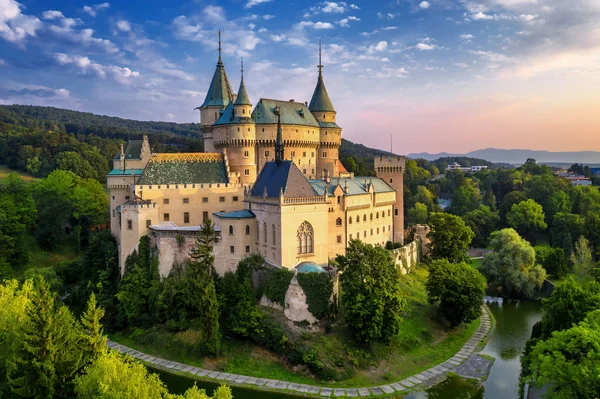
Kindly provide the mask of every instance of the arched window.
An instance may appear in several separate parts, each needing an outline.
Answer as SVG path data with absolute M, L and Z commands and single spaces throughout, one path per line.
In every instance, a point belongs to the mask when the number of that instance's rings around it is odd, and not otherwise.
M 379 212 L 377 212 L 376 215 L 376 219 L 379 219 Z
M 349 219 L 348 223 L 351 224 L 352 224 L 352 222 L 353 218 L 351 217 L 349 217 Z
M 393 182 L 393 178 L 390 178 L 389 181 L 391 185 Z
M 366 222 L 367 218 L 366 214 L 364 214 L 363 217 L 363 221 Z
M 256 240 L 259 241 L 260 241 L 260 227 L 259 223 L 257 223 L 256 230 Z
M 234 229 L 233 225 L 230 225 L 229 228 L 229 235 L 233 235 L 234 233 Z
M 313 245 L 314 233 L 313 228 L 309 222 L 305 221 L 300 225 L 297 231 L 298 249 L 298 254 L 313 253 Z
M 276 245 L 276 228 L 274 224 L 272 226 L 272 245 Z
M 339 216 L 336 220 L 336 226 L 342 226 L 342 218 L 340 217 Z
M 267 227 L 266 222 L 263 222 L 263 239 L 264 243 L 267 243 Z
M 373 218 L 373 213 L 371 213 L 370 215 L 370 219 L 372 222 Z
M 250 235 L 250 226 L 248 225 L 246 225 L 245 232 L 246 235 Z

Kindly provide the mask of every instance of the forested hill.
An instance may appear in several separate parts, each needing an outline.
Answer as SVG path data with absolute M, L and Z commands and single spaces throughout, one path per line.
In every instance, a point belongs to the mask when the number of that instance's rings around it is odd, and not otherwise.
M 48 130 L 61 130 L 67 133 L 80 134 L 92 134 L 102 137 L 117 137 L 121 138 L 125 135 L 138 136 L 142 134 L 173 134 L 183 136 L 191 136 L 198 137 L 200 130 L 200 123 L 183 123 L 139 121 L 70 110 L 52 107 L 20 105 L 10 105 L 8 106 L 0 106 L 0 121 L 12 125 L 18 125 L 28 128 L 44 128 Z

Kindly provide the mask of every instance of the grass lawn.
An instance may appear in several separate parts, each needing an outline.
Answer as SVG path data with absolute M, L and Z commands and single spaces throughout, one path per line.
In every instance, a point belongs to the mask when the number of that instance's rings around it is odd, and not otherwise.
M 472 335 L 479 325 L 479 320 L 452 330 L 437 321 L 434 308 L 428 304 L 424 285 L 428 271 L 419 267 L 416 272 L 402 276 L 402 284 L 408 304 L 400 332 L 389 345 L 378 343 L 361 345 L 354 340 L 342 321 L 333 326 L 331 334 L 302 332 L 297 339 L 317 350 L 320 360 L 337 371 L 340 376 L 340 381 L 324 383 L 331 386 L 352 387 L 375 385 L 397 381 L 440 363 L 453 356 Z M 206 358 L 194 351 L 185 332 L 175 333 L 168 332 L 160 327 L 147 330 L 138 329 L 108 335 L 115 341 L 149 354 L 205 368 L 265 378 L 312 384 L 317 381 L 301 366 L 292 366 L 282 359 L 248 341 L 224 337 L 222 343 L 222 355 L 218 358 Z
M 481 259 L 470 259 L 470 266 L 476 269 L 480 269 L 481 265 L 482 266 L 483 261 L 482 257 Z
M 26 173 L 19 171 L 13 170 L 9 168 L 4 165 L 0 165 L 0 184 L 3 184 L 3 182 L 7 175 L 13 172 L 14 172 L 18 175 L 23 179 L 27 181 L 33 181 L 38 179 Z

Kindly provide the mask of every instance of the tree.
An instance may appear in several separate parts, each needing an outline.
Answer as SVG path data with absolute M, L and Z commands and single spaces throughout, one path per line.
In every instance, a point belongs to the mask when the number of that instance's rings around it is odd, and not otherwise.
M 568 194 L 564 191 L 558 191 L 553 193 L 550 199 L 549 208 L 547 214 L 547 221 L 549 224 L 553 222 L 554 216 L 559 213 L 567 214 L 571 212 L 572 208 L 572 204 L 571 199 Z
M 569 260 L 565 254 L 564 250 L 561 248 L 554 248 L 546 246 L 536 246 L 535 248 L 536 258 L 537 262 L 546 270 L 547 274 L 556 276 L 561 278 L 567 275 L 569 267 Z
M 419 202 L 417 202 L 414 207 L 409 209 L 407 215 L 407 221 L 409 225 L 423 224 L 427 224 L 428 220 L 428 210 L 426 205 Z
M 453 263 L 458 263 L 468 260 L 467 251 L 469 246 L 475 235 L 471 229 L 459 216 L 443 213 L 433 212 L 430 216 L 430 224 L 431 230 L 427 237 L 432 241 L 429 243 L 430 255 L 433 259 L 447 259 Z
M 383 248 L 363 243 L 357 240 L 351 240 L 345 256 L 337 256 L 336 262 L 341 272 L 340 280 L 341 288 L 340 300 L 345 319 L 357 340 L 363 342 L 382 341 L 387 342 L 398 333 L 401 320 L 401 314 L 406 304 L 406 300 L 402 297 L 401 288 L 399 283 L 400 275 L 389 252 Z
M 564 246 L 567 235 L 572 246 L 579 238 L 583 234 L 584 228 L 584 219 L 580 215 L 569 213 L 558 212 L 554 215 L 550 232 L 551 242 L 553 246 L 562 246 L 568 256 L 570 256 L 571 252 L 566 250 Z
M 485 291 L 485 279 L 478 271 L 470 267 L 466 263 L 453 264 L 445 259 L 433 261 L 429 270 L 430 273 L 426 285 L 428 296 L 428 300 L 430 304 L 437 304 L 439 301 L 439 309 L 442 315 L 449 321 L 451 326 L 454 327 L 462 323 L 469 323 L 478 318 L 481 313 L 481 308 Z
M 94 293 L 92 293 L 89 299 L 86 310 L 81 317 L 81 323 L 83 327 L 82 342 L 83 340 L 83 357 L 85 362 L 92 363 L 104 352 L 106 344 L 106 338 L 103 334 L 103 330 L 101 320 L 104 315 L 104 310 L 97 307 L 96 298 Z
M 508 224 L 506 220 L 506 216 L 511 210 L 513 205 L 521 202 L 527 199 L 522 191 L 511 191 L 505 195 L 501 204 L 498 209 L 499 213 L 500 219 L 504 226 L 507 226 Z
M 58 154 L 55 160 L 57 168 L 61 170 L 70 171 L 82 178 L 91 178 L 98 179 L 97 173 L 87 160 L 84 159 L 79 153 L 71 151 L 65 151 Z
M 541 338 L 549 338 L 553 332 L 566 330 L 584 320 L 586 316 L 589 312 L 600 308 L 600 284 L 594 281 L 586 282 L 582 284 L 569 277 L 563 282 L 558 284 L 551 295 L 543 300 L 542 334 Z
M 535 264 L 535 252 L 530 243 L 524 239 L 513 229 L 505 229 L 492 233 L 490 242 L 494 252 L 485 257 L 480 270 L 487 279 L 489 285 L 496 285 L 507 297 L 515 297 L 534 298 L 536 290 L 540 288 L 546 276 L 545 270 L 540 266 Z
M 580 281 L 592 279 L 594 277 L 596 265 L 593 260 L 592 253 L 588 245 L 588 242 L 586 238 L 581 236 L 575 245 L 575 251 L 571 256 L 571 260 L 573 264 L 573 269 L 577 277 Z
M 555 332 L 551 337 L 544 341 L 538 341 L 532 349 L 529 359 L 527 380 L 539 387 L 547 387 L 549 397 L 560 399 L 578 398 L 583 399 L 596 399 L 600 390 L 600 311 L 590 312 L 584 321 L 564 331 Z
M 532 240 L 534 233 L 547 228 L 545 217 L 542 207 L 532 199 L 528 199 L 512 206 L 511 210 L 506 216 L 508 224 L 522 235 Z
M 595 209 L 588 212 L 585 218 L 584 225 L 585 235 L 588 240 L 596 259 L 600 258 L 600 209 Z
M 482 205 L 477 209 L 467 213 L 462 217 L 466 225 L 470 227 L 475 234 L 472 244 L 475 247 L 483 248 L 487 246 L 490 234 L 495 231 L 499 221 L 499 217 L 497 212 L 493 212 L 487 205 Z
M 481 202 L 481 192 L 472 179 L 467 179 L 467 183 L 459 187 L 454 193 L 452 197 L 452 203 L 448 211 L 456 215 L 461 216 L 470 211 L 477 209 Z

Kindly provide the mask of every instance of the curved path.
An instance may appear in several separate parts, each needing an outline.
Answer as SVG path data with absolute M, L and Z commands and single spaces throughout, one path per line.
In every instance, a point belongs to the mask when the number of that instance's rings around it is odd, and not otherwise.
M 480 325 L 473 335 L 453 357 L 444 362 L 398 382 L 387 385 L 359 388 L 338 388 L 324 387 L 253 377 L 203 369 L 193 366 L 167 360 L 140 352 L 112 341 L 107 341 L 107 346 L 113 349 L 129 355 L 140 361 L 158 369 L 179 374 L 185 374 L 190 378 L 237 386 L 245 386 L 249 388 L 273 391 L 280 391 L 284 393 L 306 396 L 339 397 L 374 397 L 396 393 L 401 394 L 420 386 L 427 387 L 438 381 L 442 380 L 448 373 L 453 371 L 470 357 L 477 349 L 480 343 L 488 337 L 491 329 L 491 325 L 488 308 L 483 306 Z

